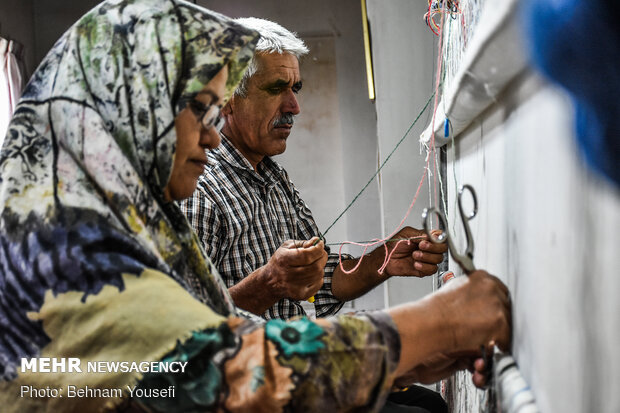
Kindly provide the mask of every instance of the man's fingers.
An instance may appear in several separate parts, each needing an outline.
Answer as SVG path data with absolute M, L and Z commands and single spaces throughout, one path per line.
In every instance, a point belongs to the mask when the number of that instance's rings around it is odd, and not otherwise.
M 281 248 L 291 249 L 308 248 L 314 247 L 319 245 L 324 246 L 323 241 L 319 237 L 315 236 L 308 240 L 296 240 L 290 239 L 283 242 L 280 247 Z
M 290 265 L 294 267 L 311 267 L 320 263 L 323 259 L 327 260 L 327 254 L 324 249 L 320 248 L 310 247 L 312 248 L 305 248 L 295 251 L 291 261 Z M 324 261 L 320 267 L 324 266 L 325 262 Z
M 315 294 L 323 285 L 323 279 L 321 278 L 316 281 L 308 286 L 309 292 L 308 297 L 309 297 Z
M 511 329 L 510 320 L 506 320 L 501 327 L 501 331 L 499 331 L 494 339 L 499 349 L 503 351 L 509 351 L 511 346 Z
M 482 389 L 486 387 L 487 383 L 487 377 L 486 373 L 483 373 L 476 371 L 472 374 L 472 380 L 475 386 Z
M 446 252 L 448 248 L 447 244 L 445 243 L 434 243 L 428 240 L 423 240 L 418 243 L 418 245 L 419 249 L 423 251 L 429 252 L 437 254 L 442 254 Z
M 315 276 L 317 273 L 313 273 L 309 271 L 304 271 L 298 268 L 288 274 L 292 277 L 292 281 L 289 285 L 289 297 L 298 300 L 306 300 L 316 294 L 319 289 L 323 286 L 323 280 L 322 271 Z
M 472 279 L 480 278 L 478 279 L 487 278 L 493 281 L 498 289 L 504 293 L 502 294 L 507 297 L 509 296 L 509 292 L 508 288 L 500 279 L 489 273 L 484 270 L 476 270 L 468 276 Z
M 318 241 L 317 245 L 311 245 L 311 242 L 315 242 L 319 239 L 315 237 L 314 240 L 300 241 L 296 241 L 290 240 L 283 243 L 279 250 L 279 259 L 282 264 L 290 267 L 309 266 L 327 256 L 324 247 L 323 241 Z
M 486 364 L 484 359 L 482 358 L 477 358 L 474 362 L 473 364 L 474 370 L 478 372 L 483 373 L 486 371 Z
M 418 251 L 413 252 L 413 257 L 415 261 L 422 262 L 430 264 L 440 264 L 443 260 L 443 254 L 433 253 L 426 252 L 418 250 Z
M 320 247 L 323 248 L 324 246 L 323 241 L 320 240 L 319 237 L 315 236 L 308 240 L 303 241 L 302 243 L 302 247 L 305 248 L 318 247 L 320 243 Z
M 419 272 L 419 276 L 427 276 L 433 274 L 437 272 L 438 268 L 436 264 L 429 264 L 417 261 L 415 261 L 414 264 L 414 269 L 418 271 Z
M 409 226 L 407 226 L 403 228 L 397 233 L 395 238 L 411 238 L 416 237 L 425 236 L 425 234 L 424 230 L 421 230 L 413 228 Z
M 312 280 L 318 279 L 322 279 L 324 275 L 324 265 L 322 260 L 318 260 L 308 265 L 290 265 L 283 269 L 287 274 L 288 278 Z

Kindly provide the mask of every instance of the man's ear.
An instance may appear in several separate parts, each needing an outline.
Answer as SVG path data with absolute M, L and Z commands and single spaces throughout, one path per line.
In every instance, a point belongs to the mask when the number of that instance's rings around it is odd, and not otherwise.
M 235 98 L 233 95 L 224 106 L 221 111 L 221 114 L 224 116 L 232 115 L 233 111 L 232 105 Z

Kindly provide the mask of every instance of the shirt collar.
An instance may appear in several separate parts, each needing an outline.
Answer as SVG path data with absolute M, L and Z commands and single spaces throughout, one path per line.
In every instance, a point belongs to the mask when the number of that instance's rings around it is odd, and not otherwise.
M 244 170 L 252 176 L 260 180 L 264 180 L 274 182 L 281 173 L 281 166 L 266 155 L 258 165 L 259 174 L 254 169 L 252 165 L 244 156 L 230 141 L 222 132 L 220 132 L 221 140 L 221 144 L 215 149 L 210 152 L 220 159 L 219 160 L 227 163 L 235 168 Z

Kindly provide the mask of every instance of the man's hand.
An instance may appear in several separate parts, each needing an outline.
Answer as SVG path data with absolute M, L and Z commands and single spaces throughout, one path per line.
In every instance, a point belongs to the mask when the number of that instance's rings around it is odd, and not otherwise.
M 478 358 L 473 361 L 468 369 L 469 369 L 472 374 L 472 381 L 476 387 L 482 388 L 486 387 L 489 376 L 490 370 L 489 372 L 490 366 L 485 365 L 485 360 L 482 358 Z
M 385 269 L 388 276 L 404 276 L 425 277 L 436 273 L 438 268 L 438 264 L 442 262 L 444 253 L 447 251 L 447 244 L 433 244 L 423 230 L 419 230 L 409 227 L 405 227 L 392 238 L 397 239 L 408 239 L 408 241 L 391 241 L 388 245 L 388 254 L 393 254 Z M 438 230 L 434 230 L 432 235 L 437 236 L 442 232 Z M 395 247 L 396 251 L 392 252 Z
M 315 237 L 309 240 L 287 240 L 276 251 L 266 265 L 256 270 L 237 284 L 228 289 L 235 303 L 239 307 L 258 315 L 262 315 L 266 310 L 283 298 L 288 298 L 296 300 L 304 300 L 314 295 L 323 285 L 324 269 L 328 256 L 324 249 L 324 243 Z
M 332 281 L 332 291 L 335 297 L 342 301 L 348 301 L 359 297 L 392 276 L 405 276 L 424 277 L 437 273 L 438 265 L 443 259 L 443 255 L 447 250 L 446 244 L 434 244 L 429 241 L 424 231 L 409 227 L 405 227 L 392 238 L 403 241 L 392 241 L 386 244 L 388 248 L 387 255 L 392 254 L 382 274 L 378 271 L 384 264 L 386 256 L 385 248 L 379 247 L 366 256 L 362 257 L 363 261 L 357 270 L 347 275 L 339 266 L 334 271 Z M 347 271 L 352 271 L 357 264 L 359 259 L 351 259 L 342 261 L 342 266 Z M 432 231 L 437 236 L 441 231 Z
M 450 357 L 440 354 L 418 365 L 413 369 L 397 378 L 393 384 L 398 387 L 407 387 L 415 383 L 429 384 L 434 383 L 442 379 L 451 375 L 456 371 L 463 370 L 470 367 L 470 360 L 466 358 Z
M 399 377 L 394 381 L 394 385 L 401 388 L 409 386 L 416 383 L 431 384 L 449 376 L 458 371 L 468 369 L 472 374 L 472 382 L 477 387 L 483 389 L 487 386 L 490 372 L 489 367 L 485 364 L 485 360 L 481 358 L 454 355 L 450 357 L 446 355 L 440 355 L 421 364 L 405 374 Z
M 499 279 L 482 270 L 478 270 L 468 276 L 458 277 L 448 283 L 435 294 L 436 298 L 441 302 L 442 312 L 446 318 L 446 323 L 452 326 L 451 330 L 453 334 L 451 354 L 458 352 L 464 355 L 481 357 L 480 350 L 481 346 L 487 347 L 492 342 L 504 351 L 510 349 L 511 339 L 511 303 L 508 289 Z
M 297 300 L 304 300 L 314 295 L 321 287 L 323 283 L 324 269 L 328 256 L 325 250 L 323 241 L 319 241 L 318 237 L 314 237 L 308 241 L 296 240 L 287 240 L 279 247 L 269 261 L 263 268 L 266 276 L 267 287 L 277 296 Z
M 500 280 L 484 271 L 476 271 L 466 277 L 459 277 L 451 281 L 438 291 L 415 303 L 407 304 L 388 310 L 397 326 L 401 337 L 401 360 L 395 376 L 399 377 L 397 383 L 402 385 L 411 380 L 426 382 L 448 376 L 452 371 L 468 368 L 472 371 L 474 384 L 482 387 L 486 382 L 485 367 L 481 357 L 481 346 L 491 351 L 494 344 L 504 351 L 509 350 L 511 341 L 511 307 L 508 289 Z

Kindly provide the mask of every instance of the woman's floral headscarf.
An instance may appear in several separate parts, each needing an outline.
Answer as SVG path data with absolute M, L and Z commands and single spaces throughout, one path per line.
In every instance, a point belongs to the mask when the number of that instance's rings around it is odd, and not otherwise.
M 56 346 L 49 310 L 66 318 L 78 313 L 92 329 L 95 317 L 117 318 L 121 304 L 111 297 L 95 305 L 96 297 L 112 285 L 117 293 L 129 290 L 127 274 L 146 279 L 145 271 L 154 270 L 171 278 L 175 284 L 225 317 L 235 310 L 219 277 L 213 274 L 186 220 L 174 203 L 166 203 L 162 195 L 172 169 L 176 139 L 174 120 L 183 101 L 199 92 L 226 64 L 229 68 L 228 93 L 232 93 L 252 55 L 258 35 L 224 17 L 180 0 L 108 0 L 89 12 L 62 36 L 34 74 L 16 110 L 0 154 L 0 368 L 0 379 L 9 380 L 15 378 L 21 357 L 35 357 L 46 352 L 54 356 L 64 356 L 89 344 L 84 331 L 75 331 L 73 339 L 60 335 L 61 345 Z M 130 302 L 122 305 L 133 305 L 140 296 L 147 302 L 161 300 L 151 284 L 137 283 Z M 156 359 L 174 346 L 174 332 L 164 347 L 153 349 L 148 357 Z M 78 303 L 59 299 L 79 292 Z M 51 299 L 56 307 L 43 308 Z M 120 355 L 118 348 L 108 354 Z M 176 309 L 187 304 L 178 301 Z M 220 294 L 206 294 L 215 289 Z

